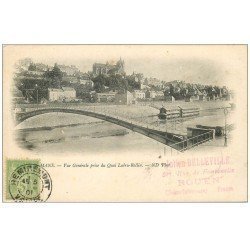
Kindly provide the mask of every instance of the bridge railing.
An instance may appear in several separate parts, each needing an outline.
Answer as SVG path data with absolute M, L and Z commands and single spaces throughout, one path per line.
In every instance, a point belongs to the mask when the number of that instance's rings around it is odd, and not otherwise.
M 169 146 L 181 152 L 183 152 L 194 147 L 211 140 L 214 138 L 214 131 L 212 130 L 205 133 L 183 140 L 183 141 L 172 144 Z

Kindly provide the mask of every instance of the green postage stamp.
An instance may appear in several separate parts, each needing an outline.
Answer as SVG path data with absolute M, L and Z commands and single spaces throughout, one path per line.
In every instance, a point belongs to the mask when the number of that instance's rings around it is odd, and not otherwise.
M 51 179 L 47 171 L 39 165 L 39 160 L 26 160 L 8 159 L 6 163 L 6 175 L 5 179 L 6 201 L 26 201 L 37 202 L 46 201 L 49 197 L 51 193 L 52 189 L 52 184 Z

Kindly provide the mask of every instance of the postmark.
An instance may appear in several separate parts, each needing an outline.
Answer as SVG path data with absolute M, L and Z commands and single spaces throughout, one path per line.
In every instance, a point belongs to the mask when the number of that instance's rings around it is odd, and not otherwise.
M 48 172 L 37 164 L 31 163 L 21 165 L 14 170 L 9 177 L 9 192 L 13 200 L 18 201 L 44 202 L 50 197 L 52 190 L 52 181 L 50 176 Z

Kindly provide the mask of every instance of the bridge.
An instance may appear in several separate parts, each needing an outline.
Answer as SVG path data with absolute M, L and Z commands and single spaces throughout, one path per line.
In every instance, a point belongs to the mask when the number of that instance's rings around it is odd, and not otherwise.
M 26 120 L 32 117 L 48 113 L 59 113 L 57 112 L 75 114 L 87 116 L 95 118 L 112 123 L 141 134 L 182 152 L 188 149 L 198 145 L 212 139 L 214 135 L 213 130 L 202 130 L 202 133 L 192 138 L 188 138 L 182 135 L 161 131 L 153 128 L 149 128 L 148 126 L 139 125 L 134 122 L 123 119 L 109 115 L 87 110 L 77 109 L 73 108 L 55 107 L 49 108 L 41 108 L 29 111 L 19 112 L 15 114 L 15 120 L 17 125 Z

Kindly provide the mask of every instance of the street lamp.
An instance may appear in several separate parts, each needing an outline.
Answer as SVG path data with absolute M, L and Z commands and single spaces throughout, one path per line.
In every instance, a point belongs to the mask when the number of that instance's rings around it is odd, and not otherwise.
M 36 89 L 36 93 L 37 105 L 38 103 L 38 84 L 35 84 Z
M 226 129 L 227 125 L 227 116 L 228 112 L 227 108 L 224 108 L 225 123 L 224 134 L 224 145 L 226 148 L 227 144 L 227 127 Z

